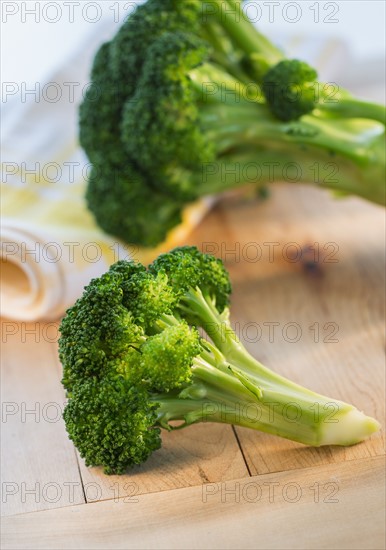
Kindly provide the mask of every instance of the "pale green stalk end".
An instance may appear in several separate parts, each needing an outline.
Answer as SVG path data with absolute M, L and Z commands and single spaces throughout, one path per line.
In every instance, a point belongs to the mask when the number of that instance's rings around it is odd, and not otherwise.
M 320 445 L 334 445 L 349 446 L 360 442 L 366 439 L 381 428 L 380 423 L 373 418 L 367 416 L 355 408 L 350 410 L 344 409 L 337 419 L 337 422 L 333 423 L 323 424 L 324 429 L 322 435 Z

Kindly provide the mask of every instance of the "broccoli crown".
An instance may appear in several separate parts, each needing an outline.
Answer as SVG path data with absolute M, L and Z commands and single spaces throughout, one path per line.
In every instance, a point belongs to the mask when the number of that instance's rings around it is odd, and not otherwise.
M 69 398 L 64 417 L 69 435 L 89 465 L 103 465 L 107 473 L 120 473 L 129 466 L 143 462 L 160 445 L 159 430 L 155 428 L 157 421 L 157 394 L 181 390 L 192 381 L 192 362 L 202 349 L 200 336 L 195 328 L 173 313 L 180 298 L 164 269 L 157 272 L 148 270 L 140 263 L 121 261 L 115 264 L 102 276 L 92 280 L 86 288 L 82 297 L 67 312 L 60 326 L 59 354 L 63 367 L 63 383 Z M 194 253 L 192 248 L 186 255 Z
M 192 380 L 192 372 L 191 367 L 193 358 L 201 352 L 200 338 L 196 328 L 190 328 L 186 322 L 181 321 L 178 325 L 166 328 L 162 332 L 151 337 L 145 342 L 141 349 L 141 374 L 151 389 L 163 392 L 168 392 L 171 390 L 183 387 Z
M 317 72 L 306 63 L 295 59 L 293 60 L 283 60 L 268 70 L 263 78 L 263 84 L 262 89 L 272 113 L 279 119 L 285 121 L 296 120 L 302 116 L 311 112 L 315 108 L 316 100 L 316 91 L 315 86 L 317 78 Z
M 193 34 L 175 32 L 162 34 L 149 48 L 148 55 L 143 65 L 135 95 L 127 101 L 123 110 L 122 129 L 122 138 L 127 150 L 138 161 L 142 168 L 158 185 L 185 200 L 196 198 L 196 191 L 192 183 L 189 170 L 196 170 L 197 165 L 214 160 L 214 148 L 200 127 L 198 102 L 198 94 L 189 76 L 189 71 L 201 64 L 208 56 L 208 47 Z
M 231 285 L 228 273 L 221 260 L 209 254 L 202 253 L 195 247 L 184 246 L 176 248 L 170 252 L 159 256 L 149 267 L 149 271 L 153 273 L 165 273 L 168 277 L 169 282 L 175 290 L 175 293 L 183 300 L 186 294 L 189 290 L 198 288 L 204 296 L 208 298 L 214 304 L 220 313 L 228 306 L 231 292 Z
M 112 42 L 110 50 L 112 74 L 116 80 L 120 80 L 123 84 L 125 89 L 125 98 L 130 97 L 136 92 L 138 77 L 148 56 L 148 48 L 164 33 L 188 29 L 192 32 L 198 32 L 202 4 L 202 0 L 147 0 L 147 2 L 137 8 L 121 27 Z
M 170 195 L 150 186 L 138 169 L 127 161 L 124 166 L 117 167 L 107 162 L 94 162 L 88 183 L 86 198 L 89 209 L 93 212 L 101 228 L 127 242 L 140 243 L 149 247 L 157 245 L 160 240 L 164 240 L 171 229 L 181 221 L 181 214 L 183 203 Z
M 63 414 L 69 436 L 76 446 L 88 466 L 103 465 L 106 474 L 122 474 L 130 466 L 144 462 L 150 454 L 161 446 L 160 430 L 155 425 L 157 418 L 157 404 L 150 402 L 146 390 L 142 390 L 123 377 L 106 377 L 101 380 L 91 378 L 83 383 L 76 386 L 66 407 Z
M 197 24 L 201 6 L 201 0 L 149 0 L 143 5 L 139 6 L 122 27 L 112 41 L 102 45 L 95 58 L 91 74 L 91 84 L 80 107 L 79 117 L 80 127 L 79 132 L 80 142 L 93 166 L 86 193 L 87 204 L 102 229 L 130 243 L 138 243 L 150 247 L 165 239 L 168 231 L 181 222 L 181 211 L 185 202 L 180 200 L 176 191 L 179 186 L 161 186 L 159 174 L 149 174 L 139 162 L 140 158 L 137 151 L 130 150 L 122 138 L 123 112 L 137 101 L 135 95 L 144 62 L 148 59 L 148 49 L 163 33 L 184 28 L 194 29 Z M 125 135 L 138 135 L 145 125 L 139 120 L 137 125 L 125 130 Z M 190 189 L 189 198 L 195 196 Z

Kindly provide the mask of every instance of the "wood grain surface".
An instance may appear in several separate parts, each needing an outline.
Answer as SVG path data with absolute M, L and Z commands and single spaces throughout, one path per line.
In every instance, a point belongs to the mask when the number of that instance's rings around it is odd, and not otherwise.
M 2 505 L 4 548 L 371 548 L 382 548 L 384 532 L 382 470 L 385 451 L 383 430 L 363 443 L 349 448 L 311 448 L 252 430 L 212 424 L 195 425 L 183 431 L 163 434 L 164 446 L 144 465 L 123 476 L 105 476 L 99 468 L 86 468 L 67 438 L 60 414 L 64 402 L 56 341 L 57 324 L 25 324 L 2 321 Z M 258 201 L 235 195 L 224 198 L 189 238 L 189 243 L 223 258 L 233 281 L 232 324 L 250 352 L 266 365 L 312 389 L 353 404 L 385 423 L 384 321 L 385 287 L 385 210 L 355 198 L 335 199 L 322 190 L 298 186 L 276 185 L 267 201 Z M 272 503 L 267 492 L 272 483 L 279 483 L 279 493 Z M 338 502 L 323 502 L 336 487 Z M 235 502 L 231 491 L 247 492 Z M 255 493 L 261 489 L 261 499 L 249 503 Z M 287 483 L 288 494 L 280 492 Z M 295 498 L 299 486 L 302 498 Z M 320 502 L 314 502 L 317 489 Z
M 284 472 L 207 485 L 122 499 L 10 517 L 3 520 L 3 549 L 64 549 L 168 549 L 308 549 L 343 548 L 372 550 L 384 548 L 384 493 L 378 489 L 385 481 L 384 457 L 378 457 L 291 472 Z

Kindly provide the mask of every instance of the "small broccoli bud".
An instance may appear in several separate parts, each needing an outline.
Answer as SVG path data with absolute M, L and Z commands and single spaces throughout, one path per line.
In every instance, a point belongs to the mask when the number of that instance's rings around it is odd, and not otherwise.
M 163 273 L 154 274 L 149 272 L 144 271 L 136 274 L 123 284 L 123 288 L 124 294 L 123 303 L 132 313 L 135 322 L 149 331 L 157 319 L 172 312 L 177 302 L 177 296 L 169 283 L 168 277 Z
M 296 120 L 302 116 L 313 111 L 316 103 L 316 91 L 315 86 L 317 78 L 317 72 L 305 62 L 294 60 L 283 60 L 268 70 L 263 78 L 263 84 L 262 88 L 270 109 L 277 118 L 284 121 Z
M 150 272 L 158 273 L 162 271 L 166 273 L 172 286 L 175 290 L 176 294 L 183 298 L 189 290 L 194 290 L 198 288 L 204 296 L 208 298 L 215 306 L 220 314 L 228 305 L 231 292 L 231 285 L 228 273 L 224 266 L 222 261 L 209 254 L 203 254 L 195 247 L 184 246 L 186 247 L 179 247 L 168 253 L 160 255 L 149 267 Z
M 141 358 L 140 363 L 142 376 L 151 389 L 163 392 L 168 392 L 174 389 L 180 389 L 192 380 L 192 366 L 194 357 L 198 355 L 201 350 L 199 334 L 195 328 L 190 328 L 187 323 L 181 322 L 180 324 L 166 328 L 160 333 L 149 338 L 141 348 Z

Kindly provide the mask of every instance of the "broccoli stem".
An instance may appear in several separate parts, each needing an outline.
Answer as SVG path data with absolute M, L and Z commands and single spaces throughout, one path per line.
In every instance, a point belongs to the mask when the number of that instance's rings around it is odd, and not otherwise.
M 313 146 L 304 147 L 300 146 L 281 149 L 278 144 L 276 149 L 267 150 L 256 147 L 247 157 L 245 153 L 239 156 L 235 153 L 221 157 L 215 162 L 203 165 L 200 174 L 197 178 L 196 188 L 200 190 L 201 196 L 221 193 L 251 184 L 261 186 L 277 182 L 283 182 L 301 184 L 315 184 L 324 189 L 329 189 L 345 195 L 353 194 L 381 205 L 385 205 L 384 169 L 385 169 L 384 159 L 379 158 L 369 159 L 368 164 L 363 166 L 363 162 L 354 162 L 342 156 L 330 155 L 328 151 L 319 150 Z
M 352 131 L 352 120 L 348 129 L 344 121 L 316 118 L 311 115 L 303 117 L 302 121 L 296 122 L 279 122 L 273 119 L 264 106 L 257 101 L 242 101 L 237 99 L 237 92 L 232 92 L 228 87 L 224 92 L 231 99 L 230 93 L 234 94 L 234 104 L 212 105 L 211 103 L 203 105 L 200 112 L 200 118 L 202 126 L 213 141 L 217 144 L 218 152 L 221 153 L 221 149 L 236 145 L 240 143 L 266 147 L 269 145 L 274 152 L 281 145 L 285 145 L 285 151 L 291 154 L 298 154 L 299 146 L 311 146 L 341 154 L 355 161 L 366 163 L 372 154 L 371 148 L 364 147 L 364 142 L 370 144 L 371 140 L 383 133 L 383 127 L 375 128 L 371 122 L 371 132 L 366 135 L 364 131 L 358 135 Z M 225 136 L 225 146 L 221 143 Z M 291 145 L 297 146 L 291 151 Z
M 215 361 L 211 362 L 199 356 L 193 360 L 193 383 L 178 394 L 166 394 L 154 396 L 152 400 L 158 404 L 158 424 L 167 429 L 178 429 L 199 422 L 212 422 L 233 424 L 273 434 L 305 444 L 315 446 L 336 444 L 343 445 L 353 445 L 380 428 L 378 422 L 360 412 L 352 406 L 315 393 L 291 382 L 260 365 L 260 375 L 251 379 L 248 366 L 246 376 L 242 370 L 244 365 L 229 365 L 229 374 L 218 369 Z M 177 426 L 169 425 L 172 420 L 184 422 Z
M 178 394 L 157 396 L 153 399 L 159 404 L 158 415 L 160 425 L 172 429 L 168 422 L 172 420 L 184 421 L 178 428 L 198 422 L 209 421 L 234 424 L 277 435 L 306 444 L 316 446 L 331 444 L 350 445 L 358 442 L 380 428 L 378 422 L 360 412 L 353 406 L 316 393 L 303 387 L 268 369 L 250 355 L 232 330 L 228 320 L 229 312 L 226 308 L 223 313 L 219 313 L 213 300 L 203 290 L 190 288 L 185 294 L 180 306 L 181 312 L 197 319 L 197 324 L 205 330 L 215 344 L 193 360 L 193 383 Z
M 250 81 L 250 77 L 245 72 L 241 66 L 238 59 L 235 56 L 232 48 L 227 47 L 227 45 L 224 41 L 224 37 L 220 35 L 218 31 L 212 23 L 208 22 L 203 26 L 202 35 L 205 40 L 213 47 L 212 54 L 213 62 L 225 69 L 228 73 L 236 78 L 240 81 L 247 83 Z
M 353 98 L 341 98 L 333 102 L 329 100 L 325 102 L 319 102 L 316 107 L 323 112 L 330 113 L 340 118 L 357 118 L 373 120 L 385 125 L 386 121 L 386 111 L 385 106 L 360 100 Z
M 247 55 L 255 53 L 261 53 L 270 64 L 275 64 L 283 58 L 283 53 L 258 31 L 244 13 L 242 9 L 242 4 L 241 0 L 209 0 L 203 3 L 203 12 L 205 15 L 205 6 L 207 9 L 207 14 L 214 16 L 225 30 L 232 42 Z
M 384 131 L 384 127 L 374 128 L 374 124 L 369 122 L 371 131 L 367 132 L 362 123 L 361 131 L 358 135 L 353 130 L 353 120 L 348 127 L 344 118 L 354 117 L 380 121 L 385 120 L 385 107 L 342 97 L 336 103 L 320 104 L 326 113 L 333 113 L 344 119 L 340 121 L 312 116 L 304 116 L 301 122 L 280 123 L 273 117 L 264 104 L 260 88 L 256 83 L 252 88 L 212 64 L 206 63 L 190 72 L 190 77 L 200 98 L 200 123 L 207 136 L 216 146 L 218 155 L 242 143 L 244 148 L 248 143 L 257 147 L 270 148 L 275 154 L 281 145 L 284 151 L 284 155 L 297 157 L 300 150 L 310 146 L 335 154 L 340 154 L 364 166 L 374 161 L 372 148 L 367 146 Z M 384 151 L 379 150 L 380 158 L 384 157 Z
M 262 103 L 257 84 L 253 95 L 243 83 L 211 64 L 204 64 L 189 73 L 201 100 L 200 111 L 200 123 L 209 141 L 216 146 L 217 162 L 203 164 L 195 186 L 200 190 L 200 196 L 214 194 L 245 185 L 255 165 L 259 173 L 258 184 L 263 185 L 277 181 L 286 181 L 298 183 L 312 183 L 346 194 L 355 194 L 378 204 L 385 205 L 384 172 L 385 167 L 384 128 L 375 124 L 371 119 L 384 117 L 384 107 L 341 97 L 337 104 L 336 113 L 341 109 L 342 115 L 341 120 L 305 115 L 300 122 L 277 122 Z M 360 122 L 360 131 L 355 133 L 355 120 L 345 121 L 343 113 L 350 108 L 359 118 L 359 113 L 370 120 Z M 242 155 L 237 154 L 240 148 Z

